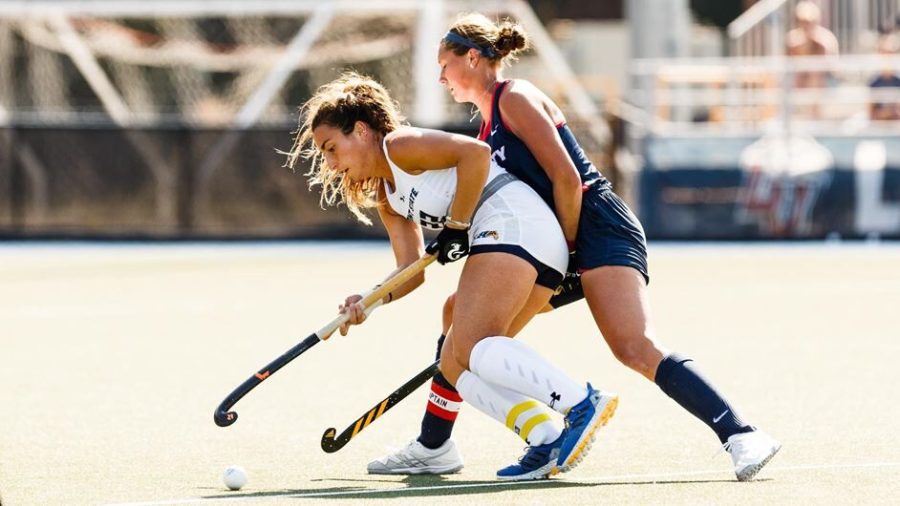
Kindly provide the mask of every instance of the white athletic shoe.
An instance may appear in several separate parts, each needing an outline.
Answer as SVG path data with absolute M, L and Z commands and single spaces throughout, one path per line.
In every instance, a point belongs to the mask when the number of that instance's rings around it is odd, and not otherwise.
M 734 464 L 736 476 L 739 481 L 751 481 L 756 475 L 771 459 L 781 449 L 781 443 L 769 435 L 759 430 L 732 435 L 723 446 L 731 455 Z
M 429 449 L 414 439 L 404 447 L 373 461 L 368 464 L 367 469 L 369 474 L 454 474 L 463 468 L 463 462 L 452 439 L 447 440 L 442 446 L 436 449 Z

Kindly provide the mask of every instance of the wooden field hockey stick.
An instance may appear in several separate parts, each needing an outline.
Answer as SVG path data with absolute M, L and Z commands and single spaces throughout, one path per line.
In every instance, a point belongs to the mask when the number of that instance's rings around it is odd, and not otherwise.
M 234 423 L 238 416 L 236 412 L 230 410 L 239 400 L 271 375 L 319 342 L 328 339 L 335 330 L 348 321 L 350 314 L 342 314 L 316 332 L 312 334 L 280 356 L 242 383 L 223 400 L 216 409 L 214 415 L 214 422 L 221 427 L 227 427 Z M 392 276 L 365 296 L 361 301 L 364 308 L 368 308 L 382 299 L 395 289 L 408 281 L 418 274 L 434 261 L 436 257 L 432 255 L 427 254 Z
M 344 447 L 351 439 L 390 409 L 416 390 L 435 375 L 439 368 L 439 361 L 436 361 L 397 389 L 386 398 L 377 404 L 352 423 L 339 435 L 335 438 L 336 428 L 328 428 L 322 436 L 321 447 L 326 453 L 333 453 Z

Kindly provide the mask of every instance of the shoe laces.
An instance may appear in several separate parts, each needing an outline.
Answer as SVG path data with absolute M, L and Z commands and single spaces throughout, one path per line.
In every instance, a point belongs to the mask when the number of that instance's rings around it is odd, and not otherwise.
M 553 448 L 553 446 L 549 444 L 537 446 L 529 446 L 525 448 L 523 456 L 518 461 L 523 468 L 530 469 L 535 469 L 544 465 L 549 460 L 549 456 Z
M 732 449 L 733 445 L 731 442 L 727 441 L 723 443 L 711 458 L 715 458 L 717 457 L 724 452 L 732 453 Z
M 378 460 L 385 464 L 386 464 L 391 460 L 397 460 L 398 462 L 405 463 L 420 460 L 413 453 L 412 447 L 418 442 L 414 438 L 403 447 L 395 447 L 391 446 L 387 447 L 388 451 L 384 457 Z
M 736 463 L 738 458 L 746 452 L 746 447 L 752 443 L 747 437 L 733 437 L 723 443 L 713 457 L 714 458 L 720 454 L 727 451 L 731 456 Z
M 573 407 L 568 412 L 565 417 L 564 422 L 567 429 L 572 427 L 581 423 L 581 419 L 583 419 L 585 415 L 584 410 L 580 410 Z
M 592 408 L 595 408 L 594 397 L 598 395 L 597 391 L 590 388 L 590 384 L 589 387 L 588 396 L 578 404 L 574 406 L 566 413 L 565 420 L 566 427 L 568 428 L 574 425 L 582 424 L 584 419 L 588 416 Z

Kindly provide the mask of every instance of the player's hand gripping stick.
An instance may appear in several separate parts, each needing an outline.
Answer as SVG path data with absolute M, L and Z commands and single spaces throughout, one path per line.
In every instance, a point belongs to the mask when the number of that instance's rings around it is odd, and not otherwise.
M 312 334 L 280 356 L 245 381 L 235 389 L 219 404 L 214 413 L 214 422 L 221 427 L 227 427 L 234 423 L 238 417 L 237 413 L 230 410 L 239 400 L 271 375 L 319 342 L 326 339 L 338 328 L 347 321 L 349 315 L 345 313 L 339 316 L 316 332 Z M 386 296 L 392 291 L 405 283 L 418 274 L 435 260 L 435 256 L 427 254 L 392 276 L 378 287 L 367 294 L 362 301 L 363 306 L 368 309 Z
M 466 256 L 469 252 L 469 239 L 468 235 L 469 227 L 461 228 L 452 228 L 446 225 L 437 236 L 426 248 L 427 254 L 436 254 L 438 263 L 444 264 L 458 260 Z

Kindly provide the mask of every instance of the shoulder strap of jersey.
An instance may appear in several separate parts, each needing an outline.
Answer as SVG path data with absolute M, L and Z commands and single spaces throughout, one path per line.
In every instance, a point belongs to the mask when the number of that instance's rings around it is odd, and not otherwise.
M 491 118 L 489 122 L 482 121 L 479 132 L 478 139 L 483 141 L 487 141 L 490 131 L 493 130 L 492 126 L 496 124 L 497 121 L 501 121 L 500 116 L 499 99 L 505 86 L 511 81 L 507 80 L 496 83 L 492 93 L 491 106 Z
M 492 100 L 493 103 L 492 108 L 492 117 L 491 121 L 492 125 L 504 125 L 501 114 L 499 102 L 502 94 L 506 86 L 512 81 L 506 80 L 499 83 L 496 88 Z

